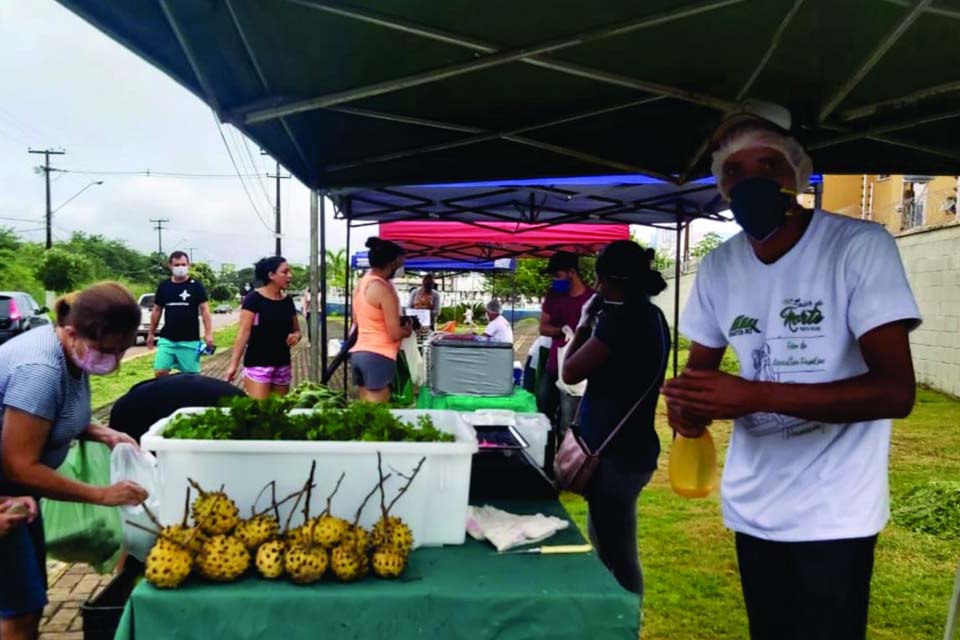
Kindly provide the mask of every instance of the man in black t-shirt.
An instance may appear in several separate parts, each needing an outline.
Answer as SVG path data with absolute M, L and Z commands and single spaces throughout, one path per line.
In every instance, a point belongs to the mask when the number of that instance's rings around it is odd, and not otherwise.
M 162 313 L 165 314 L 164 325 L 160 333 L 160 338 L 156 345 L 158 349 L 154 364 L 155 376 L 167 376 L 174 367 L 184 373 L 200 373 L 200 354 L 204 347 L 200 340 L 198 315 L 202 315 L 204 330 L 204 342 L 208 351 L 213 349 L 212 323 L 207 294 L 202 284 L 189 276 L 190 261 L 186 253 L 176 250 L 170 255 L 169 264 L 172 274 L 171 279 L 161 282 L 156 291 L 147 341 L 148 348 L 154 348 L 156 330 Z

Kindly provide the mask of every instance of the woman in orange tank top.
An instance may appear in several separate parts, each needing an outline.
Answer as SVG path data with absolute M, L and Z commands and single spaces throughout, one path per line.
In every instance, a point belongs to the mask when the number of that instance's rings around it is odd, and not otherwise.
M 371 269 L 360 279 L 354 292 L 353 305 L 353 320 L 357 330 L 357 341 L 350 351 L 354 382 L 359 389 L 360 400 L 381 403 L 389 402 L 392 384 L 396 371 L 396 361 L 401 339 L 412 334 L 412 328 L 407 324 L 401 323 L 399 297 L 390 280 L 401 272 L 404 260 L 402 249 L 394 243 L 374 237 L 367 240 Z

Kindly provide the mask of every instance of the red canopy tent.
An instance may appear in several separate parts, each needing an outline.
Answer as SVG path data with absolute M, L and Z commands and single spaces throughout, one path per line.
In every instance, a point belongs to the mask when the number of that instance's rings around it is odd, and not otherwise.
M 480 223 L 421 221 L 401 221 L 379 224 L 379 237 L 398 243 L 411 255 L 443 257 L 469 261 L 491 260 L 516 257 L 549 257 L 552 253 L 561 250 L 582 254 L 593 254 L 610 242 L 629 239 L 629 224 L 532 224 L 508 222 L 486 222 Z

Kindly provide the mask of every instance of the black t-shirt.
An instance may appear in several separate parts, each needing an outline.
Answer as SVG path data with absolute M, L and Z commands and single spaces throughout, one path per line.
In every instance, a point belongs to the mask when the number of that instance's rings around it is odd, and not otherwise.
M 582 402 L 580 423 L 583 437 L 592 451 L 598 448 L 653 382 L 654 386 L 602 455 L 616 461 L 623 470 L 644 471 L 656 469 L 660 446 L 654 423 L 660 387 L 664 379 L 665 359 L 670 343 L 669 327 L 660 309 L 647 300 L 630 302 L 621 307 L 609 306 L 601 312 L 593 335 L 610 349 L 610 355 L 607 361 L 589 375 L 587 389 Z
M 241 390 L 222 380 L 195 374 L 178 374 L 147 380 L 134 386 L 114 404 L 110 414 L 110 426 L 139 440 L 142 435 L 157 421 L 167 417 L 180 408 L 218 406 L 222 398 L 244 395 Z
M 164 324 L 159 333 L 160 336 L 174 342 L 191 341 L 198 341 L 200 337 L 199 323 L 198 318 L 200 305 L 208 300 L 207 294 L 202 284 L 192 279 L 188 279 L 178 284 L 169 279 L 160 283 L 155 294 L 155 304 L 164 309 Z
M 254 313 L 254 320 L 243 363 L 245 367 L 264 366 L 285 366 L 291 364 L 290 349 L 286 342 L 287 337 L 293 332 L 293 320 L 296 316 L 296 309 L 292 298 L 287 296 L 280 300 L 272 300 L 264 296 L 257 291 L 253 291 L 243 300 L 242 309 Z

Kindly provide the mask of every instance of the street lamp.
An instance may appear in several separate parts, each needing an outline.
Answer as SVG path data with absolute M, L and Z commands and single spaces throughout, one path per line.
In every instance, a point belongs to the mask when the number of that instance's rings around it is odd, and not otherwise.
M 92 181 L 64 202 L 57 208 L 52 210 L 50 214 L 55 213 L 61 209 L 78 196 L 88 189 L 93 186 L 98 186 L 103 184 L 104 182 L 102 179 L 97 181 Z
M 92 181 L 68 199 L 55 209 L 50 209 L 49 185 L 48 181 L 47 203 L 46 224 L 46 249 L 52 248 L 52 214 L 60 210 L 70 202 L 92 186 L 104 184 L 102 179 L 97 181 Z M 46 174 L 49 176 L 49 172 Z

